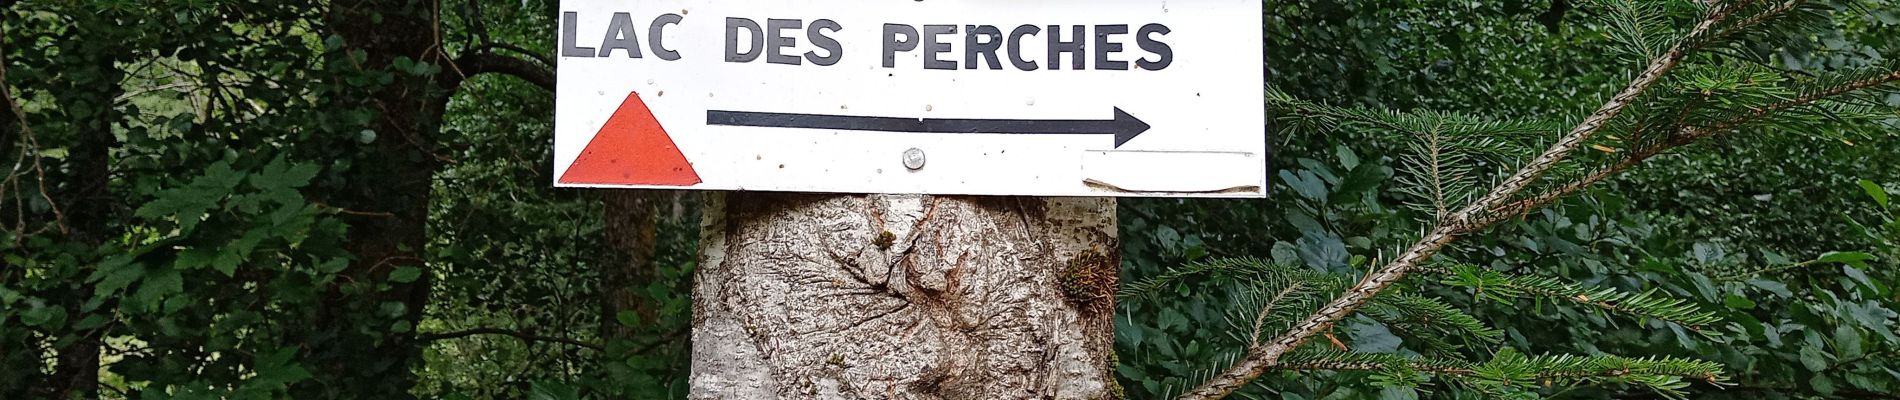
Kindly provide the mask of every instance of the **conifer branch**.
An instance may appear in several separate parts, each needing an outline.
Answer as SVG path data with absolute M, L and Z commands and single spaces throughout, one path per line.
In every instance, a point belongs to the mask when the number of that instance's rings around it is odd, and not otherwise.
M 1310 349 L 1295 352 L 1287 355 L 1283 363 L 1274 367 L 1275 370 L 1314 371 L 1375 371 L 1408 370 L 1446 375 L 1468 375 L 1475 372 L 1474 364 L 1461 360 L 1451 360 L 1410 357 L 1387 353 L 1374 353 L 1356 352 L 1325 349 Z
M 1275 294 L 1273 298 L 1267 301 L 1257 314 L 1254 319 L 1248 342 L 1249 346 L 1258 346 L 1260 337 L 1265 333 L 1263 326 L 1272 314 L 1274 307 L 1292 295 L 1305 287 L 1302 283 L 1296 282 L 1289 285 Z
M 1374 362 L 1363 362 L 1317 360 L 1302 362 L 1287 362 L 1274 367 L 1275 370 L 1307 371 L 1356 371 L 1360 372 L 1389 370 L 1400 368 L 1427 373 L 1446 378 L 1455 378 L 1475 375 L 1479 372 L 1470 367 L 1458 367 L 1426 362 L 1414 362 L 1407 364 L 1390 364 Z M 1542 370 L 1534 372 L 1527 377 L 1532 380 L 1525 382 L 1541 384 L 1545 380 L 1626 377 L 1639 374 L 1662 375 L 1700 380 L 1714 379 L 1720 367 L 1716 367 L 1709 372 L 1683 367 L 1656 368 L 1657 372 L 1643 371 L 1623 367 L 1590 369 L 1575 366 L 1569 369 L 1561 371 Z M 1548 360 L 1534 364 L 1552 364 Z
M 1436 298 L 1407 293 L 1397 293 L 1378 297 L 1366 310 L 1367 314 L 1410 342 L 1422 343 L 1425 350 L 1455 354 L 1460 347 L 1452 345 L 1446 338 L 1464 338 L 1470 343 L 1479 343 L 1489 346 L 1503 341 L 1504 333 L 1500 330 L 1487 326 L 1473 317 Z
M 1484 363 L 1411 357 L 1385 353 L 1365 353 L 1325 350 L 1304 350 L 1288 354 L 1284 362 L 1271 369 L 1286 371 L 1326 371 L 1407 374 L 1415 372 L 1430 374 L 1438 378 L 1480 388 L 1499 389 L 1510 387 L 1527 388 L 1558 384 L 1589 382 L 1612 382 L 1633 384 L 1651 389 L 1668 396 L 1678 395 L 1684 379 L 1702 381 L 1719 385 L 1727 383 L 1719 364 L 1707 361 L 1670 357 L 1633 358 L 1609 355 L 1584 356 L 1561 354 L 1529 356 L 1506 347 Z
M 1489 225 L 1518 217 L 1545 206 L 1555 201 L 1641 164 L 1650 158 L 1661 153 L 1665 147 L 1652 147 L 1633 151 L 1627 156 L 1612 164 L 1595 170 L 1579 179 L 1560 186 L 1552 190 L 1490 210 L 1476 224 Z
M 1653 357 L 1633 358 L 1607 355 L 1581 356 L 1563 354 L 1553 355 L 1527 356 L 1506 347 L 1490 360 L 1478 366 L 1468 382 L 1481 386 L 1503 387 L 1602 381 L 1638 385 L 1651 389 L 1666 397 L 1679 398 L 1681 388 L 1686 387 L 1682 379 L 1698 380 L 1717 386 L 1727 384 L 1727 378 L 1722 373 L 1720 364 L 1708 361 L 1670 357 Z
M 1725 3 L 1715 5 L 1701 21 L 1671 49 L 1652 61 L 1633 81 L 1574 128 L 1560 140 L 1482 197 L 1430 231 L 1389 263 L 1364 278 L 1341 295 L 1265 346 L 1250 348 L 1244 357 L 1222 373 L 1178 398 L 1182 400 L 1222 398 L 1234 392 L 1276 365 L 1282 356 L 1330 327 L 1368 302 L 1376 295 L 1397 282 L 1416 266 L 1422 264 L 1459 235 L 1473 232 L 1483 227 L 1469 224 L 1491 208 L 1504 203 L 1564 159 L 1678 65 L 1687 55 L 1689 42 L 1706 34 L 1710 28 L 1728 16 L 1730 8 Z
M 1430 181 L 1431 197 L 1433 204 L 1433 212 L 1434 221 L 1444 221 L 1448 211 L 1445 191 L 1446 183 L 1443 178 L 1443 162 L 1441 154 L 1443 149 L 1442 136 L 1435 132 L 1428 136 L 1429 140 L 1427 154 Z
M 1810 105 L 1820 101 L 1859 91 L 1900 81 L 1900 67 L 1891 70 L 1853 80 L 1837 85 L 1804 93 L 1792 99 L 1756 108 L 1709 127 L 1687 129 L 1676 140 L 1672 140 L 1673 144 L 1681 145 L 1731 131 L 1737 127 L 1765 118 L 1776 113 Z
M 1790 0 L 1771 5 L 1768 9 L 1761 12 L 1742 19 L 1731 25 L 1725 27 L 1718 32 L 1710 36 L 1703 44 L 1716 43 L 1739 34 L 1773 19 L 1783 16 L 1789 11 L 1805 2 L 1801 0 Z
M 1518 170 L 1473 204 L 1460 212 L 1453 224 L 1455 234 L 1470 233 L 1484 226 L 1473 224 L 1473 219 L 1484 213 L 1485 209 L 1504 203 L 1512 196 L 1521 191 L 1579 148 L 1590 138 L 1672 70 L 1690 53 L 1689 44 L 1705 35 L 1711 27 L 1725 19 L 1732 9 L 1725 3 L 1714 6 L 1710 13 L 1675 46 L 1650 62 L 1646 68 L 1621 91 L 1591 114 L 1542 154 Z
M 1813 104 L 1820 101 L 1900 81 L 1900 68 L 1881 74 L 1875 74 L 1841 84 L 1808 92 L 1791 99 L 1756 108 L 1706 127 L 1696 127 L 1684 126 L 1675 128 L 1676 133 L 1663 143 L 1634 150 L 1618 161 L 1551 190 L 1489 210 L 1476 224 L 1489 225 L 1525 214 L 1641 164 L 1649 159 L 1675 148 L 1698 142 L 1713 136 L 1732 131 L 1736 128 L 1778 113 Z
M 1586 288 L 1577 284 L 1547 277 L 1509 275 L 1472 265 L 1457 265 L 1450 269 L 1451 275 L 1443 281 L 1448 284 L 1472 289 L 1476 296 L 1507 303 L 1513 299 L 1532 296 L 1555 299 L 1597 308 L 1605 311 L 1667 321 L 1701 332 L 1707 325 L 1721 320 L 1714 314 L 1704 310 L 1689 301 L 1663 296 L 1654 291 L 1629 292 L 1608 288 Z

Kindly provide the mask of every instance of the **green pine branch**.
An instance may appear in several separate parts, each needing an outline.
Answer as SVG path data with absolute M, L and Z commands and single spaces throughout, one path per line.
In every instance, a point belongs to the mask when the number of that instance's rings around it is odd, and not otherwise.
M 1462 376 L 1474 373 L 1476 364 L 1463 360 L 1416 357 L 1387 353 L 1372 353 L 1344 351 L 1314 346 L 1287 354 L 1277 369 L 1303 371 L 1411 371 L 1442 375 Z
M 1408 151 L 1397 154 L 1397 191 L 1413 196 L 1418 201 L 1409 201 L 1404 205 L 1441 219 L 1452 210 L 1465 206 L 1482 193 L 1479 183 L 1485 178 L 1485 166 L 1509 164 L 1521 155 L 1535 152 L 1552 133 L 1561 132 L 1565 125 L 1541 121 L 1499 121 L 1466 114 L 1429 111 L 1406 112 L 1333 106 L 1298 100 L 1276 90 L 1268 90 L 1269 108 L 1277 111 L 1277 119 L 1298 130 L 1315 131 L 1350 130 L 1373 133 L 1387 139 L 1403 142 Z
M 1599 10 L 1606 29 L 1604 35 L 1614 43 L 1617 49 L 1637 60 L 1647 60 L 1655 58 L 1669 47 L 1674 36 L 1670 31 L 1670 22 L 1661 2 L 1628 0 L 1600 0 L 1583 5 Z
M 1439 299 L 1406 293 L 1396 293 L 1379 297 L 1364 310 L 1368 316 L 1385 325 L 1396 334 L 1412 342 L 1420 343 L 1425 349 L 1442 354 L 1454 354 L 1461 349 L 1469 348 L 1473 345 L 1494 346 L 1503 340 L 1503 331 L 1490 327 Z M 1454 344 L 1451 340 L 1462 340 L 1464 344 Z
M 1129 303 L 1191 288 L 1183 284 L 1199 281 L 1222 281 L 1237 284 L 1230 292 L 1225 317 L 1230 328 L 1226 333 L 1236 343 L 1248 348 L 1261 347 L 1264 336 L 1290 328 L 1293 322 L 1323 306 L 1325 301 L 1343 290 L 1350 282 L 1338 276 L 1300 267 L 1283 265 L 1252 258 L 1210 260 L 1189 264 L 1125 286 L 1119 296 Z M 1503 333 L 1439 299 L 1408 293 L 1392 293 L 1374 298 L 1366 310 L 1369 316 L 1423 351 L 1435 354 L 1457 354 L 1459 350 L 1473 346 L 1492 347 L 1503 340 Z
M 1690 301 L 1665 296 L 1654 290 L 1639 292 L 1628 292 L 1606 287 L 1590 288 L 1555 278 L 1510 275 L 1475 266 L 1460 264 L 1447 268 L 1448 275 L 1441 281 L 1445 284 L 1472 289 L 1475 296 L 1508 304 L 1517 299 L 1530 297 L 1549 298 L 1594 307 L 1611 313 L 1663 320 L 1701 332 L 1707 332 L 1703 327 L 1721 320 L 1712 313 L 1704 310 Z
M 1608 127 L 1613 133 L 1593 147 L 1615 154 L 1606 164 L 1586 170 L 1566 170 L 1553 186 L 1485 211 L 1475 223 L 1488 224 L 1515 217 L 1586 188 L 1662 154 L 1712 137 L 1738 132 L 1782 132 L 1847 141 L 1853 139 L 1832 128 L 1845 124 L 1881 124 L 1890 119 L 1894 108 L 1883 103 L 1885 98 L 1900 91 L 1900 60 L 1890 60 L 1885 63 L 1798 79 L 1761 67 L 1739 67 L 1722 69 L 1694 68 L 1659 92 L 1674 93 L 1669 96 L 1653 97 L 1632 109 L 1629 116 Z
M 1636 358 L 1608 355 L 1595 355 L 1585 356 L 1564 354 L 1529 356 L 1505 347 L 1490 360 L 1476 366 L 1465 382 L 1474 386 L 1498 388 L 1507 387 L 1544 386 L 1613 383 L 1634 385 L 1652 390 L 1665 397 L 1678 398 L 1683 396 L 1682 389 L 1688 386 L 1684 379 L 1696 380 L 1719 386 L 1728 383 L 1721 364 L 1708 361 L 1671 357 L 1648 357 Z
M 1359 371 L 1401 376 L 1423 373 L 1445 381 L 1492 393 L 1587 384 L 1625 384 L 1646 388 L 1666 397 L 1679 398 L 1688 384 L 1685 380 L 1696 380 L 1720 386 L 1728 383 L 1721 364 L 1708 361 L 1671 357 L 1650 357 L 1634 358 L 1610 355 L 1584 355 L 1552 354 L 1529 356 L 1505 346 L 1490 359 L 1482 363 L 1408 356 L 1385 353 L 1362 353 L 1319 348 L 1302 349 L 1285 355 L 1275 369 L 1298 371 Z

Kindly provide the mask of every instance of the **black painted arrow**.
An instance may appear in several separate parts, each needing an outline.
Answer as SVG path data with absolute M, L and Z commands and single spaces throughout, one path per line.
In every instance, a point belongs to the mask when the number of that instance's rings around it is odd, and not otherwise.
M 897 132 L 959 134 L 971 133 L 994 134 L 1082 135 L 1113 135 L 1116 148 L 1150 129 L 1150 125 L 1115 107 L 1113 119 L 1103 120 L 976 119 L 949 119 L 880 117 L 709 110 L 707 114 L 707 125 Z

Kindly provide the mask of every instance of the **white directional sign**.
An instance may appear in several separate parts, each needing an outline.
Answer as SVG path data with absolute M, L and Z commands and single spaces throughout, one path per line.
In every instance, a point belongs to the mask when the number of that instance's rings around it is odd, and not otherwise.
M 561 1 L 554 178 L 556 186 L 987 195 L 1262 197 L 1267 187 L 1261 4 L 1258 0 L 743 0 L 565 0 Z

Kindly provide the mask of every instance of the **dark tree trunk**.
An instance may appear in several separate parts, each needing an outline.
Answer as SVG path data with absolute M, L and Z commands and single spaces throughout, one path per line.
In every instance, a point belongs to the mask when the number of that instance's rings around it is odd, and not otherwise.
M 655 192 L 643 190 L 609 190 L 602 193 L 602 199 L 605 206 L 605 236 L 611 252 L 606 261 L 598 264 L 600 305 L 602 309 L 601 336 L 604 342 L 635 339 L 639 329 L 619 323 L 617 317 L 621 311 L 632 311 L 644 324 L 657 320 L 657 309 L 644 294 L 646 287 L 657 278 L 654 262 L 659 205 L 665 197 Z
M 321 194 L 330 205 L 369 213 L 344 216 L 349 226 L 349 250 L 355 258 L 319 306 L 316 320 L 310 322 L 301 336 L 289 339 L 306 347 L 314 378 L 292 391 L 301 398 L 408 398 L 416 377 L 412 366 L 421 356 L 414 330 L 396 331 L 391 323 L 407 320 L 409 327 L 417 326 L 423 316 L 431 282 L 430 273 L 408 284 L 388 281 L 389 273 L 403 267 L 423 268 L 427 221 L 433 175 L 438 167 L 435 143 L 447 102 L 458 79 L 439 75 L 432 79 L 393 71 L 395 79 L 358 99 L 335 99 L 342 104 L 367 104 L 379 112 L 368 126 L 379 138 L 361 149 L 356 163 L 345 173 L 346 190 Z M 333 1 L 327 19 L 328 27 L 343 38 L 348 50 L 361 50 L 367 57 L 358 65 L 366 71 L 387 70 L 400 57 L 442 65 L 444 71 L 453 71 L 437 43 L 435 2 L 412 0 Z M 387 290 L 370 293 L 344 291 L 344 285 L 389 282 Z M 376 312 L 388 301 L 403 304 L 404 314 L 394 319 L 378 317 Z
M 112 128 L 119 123 L 120 115 L 112 104 L 121 91 L 119 84 L 124 73 L 119 70 L 113 53 L 75 52 L 91 58 L 83 61 L 79 68 L 91 71 L 69 71 L 68 74 L 95 77 L 77 87 L 64 88 L 60 104 L 88 104 L 97 110 L 75 128 L 76 141 L 65 161 L 67 173 L 53 197 L 62 211 L 69 240 L 86 249 L 94 249 L 115 235 L 114 216 L 118 202 L 109 191 L 111 150 L 118 145 Z M 61 342 L 53 339 L 56 364 L 45 388 L 49 397 L 62 399 L 77 398 L 88 399 L 97 398 L 102 340 L 100 333 L 95 330 L 69 332 L 76 340 Z M 85 306 L 94 294 L 90 284 L 74 281 L 65 292 L 56 295 L 73 321 L 89 313 Z M 96 254 L 83 254 L 81 268 L 76 276 L 87 276 L 96 266 Z M 110 41 L 112 37 L 81 29 L 82 40 Z

